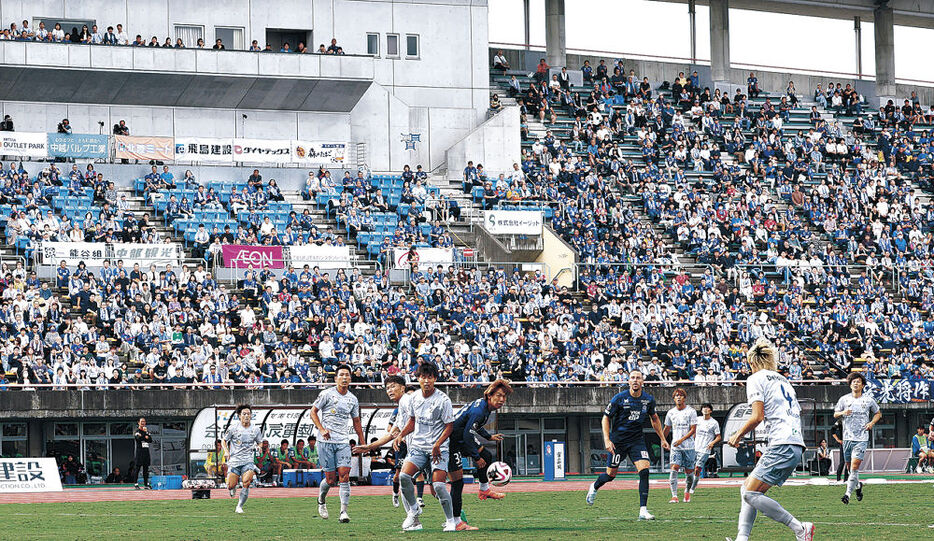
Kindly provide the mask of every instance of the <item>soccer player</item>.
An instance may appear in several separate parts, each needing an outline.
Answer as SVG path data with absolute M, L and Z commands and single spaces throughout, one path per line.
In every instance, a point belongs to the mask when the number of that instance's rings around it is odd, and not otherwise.
M 347 512 L 351 492 L 349 478 L 351 462 L 350 431 L 352 425 L 358 441 L 365 441 L 361 425 L 358 399 L 349 390 L 352 372 L 348 365 L 339 365 L 335 373 L 335 387 L 331 387 L 321 392 L 314 403 L 310 413 L 319 434 L 319 440 L 317 444 L 320 466 L 324 470 L 326 479 L 319 485 L 318 510 L 319 516 L 324 519 L 328 518 L 326 503 L 326 496 L 331 486 L 339 482 L 341 509 L 338 522 L 345 523 L 351 521 Z
M 694 436 L 696 431 L 697 415 L 696 410 L 686 404 L 686 393 L 684 389 L 678 387 L 672 395 L 676 405 L 666 413 L 664 432 L 666 439 L 670 431 L 672 435 L 670 464 L 671 470 L 669 479 L 672 497 L 668 503 L 678 503 L 678 472 L 683 466 L 686 476 L 684 499 L 686 503 L 690 501 L 690 488 L 693 484 L 694 478 L 694 472 L 693 467 L 696 461 L 694 446 Z
M 690 495 L 693 495 L 698 484 L 702 471 L 716 444 L 722 440 L 720 428 L 718 422 L 712 418 L 712 405 L 708 403 L 702 406 L 702 411 L 703 417 L 698 417 L 695 438 L 695 446 L 696 460 L 694 470 L 693 483 L 690 487 Z
M 834 415 L 834 419 L 843 418 L 843 445 L 842 460 L 850 464 L 850 472 L 845 493 L 840 500 L 847 505 L 854 489 L 858 501 L 862 501 L 863 497 L 862 485 L 859 481 L 859 469 L 868 445 L 869 431 L 882 417 L 879 406 L 871 396 L 864 394 L 865 378 L 862 374 L 854 372 L 846 378 L 852 392 L 841 397 L 836 404 Z
M 390 400 L 397 404 L 390 417 L 386 434 L 367 445 L 359 445 L 353 449 L 353 453 L 366 453 L 381 447 L 395 438 L 401 431 L 400 425 L 404 427 L 408 419 L 404 412 L 404 404 L 412 395 L 406 393 L 406 387 L 405 380 L 399 376 L 387 376 L 384 381 L 384 388 Z M 399 491 L 399 476 L 406 454 L 406 442 L 402 442 L 398 450 L 393 451 L 395 459 L 392 499 L 393 506 L 397 508 L 400 504 Z
M 249 495 L 250 486 L 254 476 L 259 470 L 254 463 L 254 449 L 262 443 L 262 432 L 259 427 L 251 424 L 252 418 L 252 410 L 250 405 L 242 404 L 236 408 L 234 415 L 240 422 L 232 424 L 227 430 L 222 441 L 223 451 L 228 455 L 228 464 L 227 485 L 231 497 L 236 497 L 236 487 L 238 482 L 243 483 L 235 513 L 243 514 L 243 506 Z
M 487 440 L 502 441 L 502 434 L 490 434 L 484 427 L 488 422 L 490 413 L 499 409 L 506 403 L 508 396 L 514 391 L 506 379 L 497 379 L 486 388 L 483 397 L 463 407 L 456 413 L 450 443 L 450 461 L 447 472 L 451 482 L 451 494 L 455 521 L 465 524 L 465 529 L 476 530 L 477 528 L 467 525 L 462 514 L 462 495 L 464 484 L 463 480 L 462 457 L 469 456 L 474 460 L 480 489 L 478 495 L 480 500 L 504 498 L 504 494 L 492 490 L 487 473 L 487 467 L 493 460 L 492 454 L 485 448 L 479 447 L 474 436 L 474 432 Z
M 747 361 L 753 373 L 746 383 L 747 401 L 752 407 L 751 415 L 741 428 L 730 437 L 728 444 L 737 448 L 741 443 L 744 435 L 752 431 L 764 420 L 768 430 L 768 447 L 741 488 L 741 504 L 736 541 L 748 541 L 756 516 L 759 511 L 770 518 L 787 526 L 794 532 L 798 541 L 812 541 L 814 533 L 814 524 L 806 522 L 802 523 L 785 510 L 779 503 L 764 494 L 773 486 L 781 486 L 800 463 L 805 446 L 801 429 L 800 408 L 794 389 L 785 377 L 777 373 L 778 350 L 766 339 L 760 337 L 747 353 Z
M 934 451 L 931 450 L 930 443 L 930 439 L 925 435 L 925 426 L 921 425 L 917 429 L 917 433 L 913 436 L 911 444 L 912 455 L 918 458 L 916 473 L 922 473 L 926 470 L 931 473 L 934 463 Z M 926 461 L 927 467 L 924 466 Z
M 459 523 L 454 520 L 451 497 L 445 483 L 449 461 L 449 438 L 453 428 L 454 415 L 450 399 L 446 394 L 434 387 L 438 376 L 438 369 L 434 364 L 427 362 L 419 365 L 416 373 L 421 391 L 413 394 L 403 407 L 408 420 L 394 441 L 393 448 L 398 450 L 405 437 L 410 433 L 414 434 L 408 449 L 400 477 L 402 496 L 406 502 L 408 513 L 402 527 L 404 531 L 422 530 L 419 516 L 422 512 L 416 501 L 413 478 L 419 471 L 431 465 L 434 492 L 440 503 L 446 519 L 443 531 L 459 531 L 468 529 L 466 523 Z
M 670 447 L 663 432 L 662 424 L 655 410 L 655 399 L 643 391 L 644 376 L 640 370 L 636 369 L 629 373 L 629 388 L 615 395 L 605 409 L 602 421 L 602 427 L 605 447 L 609 454 L 607 460 L 607 468 L 590 487 L 586 499 L 587 505 L 593 505 L 597 492 L 600 487 L 614 479 L 624 455 L 628 456 L 635 466 L 639 475 L 639 487 L 640 505 L 639 520 L 652 520 L 656 518 L 647 511 L 647 502 L 649 490 L 649 456 L 645 443 L 643 429 L 646 419 L 650 420 L 652 426 L 660 440 L 662 448 L 668 450 Z

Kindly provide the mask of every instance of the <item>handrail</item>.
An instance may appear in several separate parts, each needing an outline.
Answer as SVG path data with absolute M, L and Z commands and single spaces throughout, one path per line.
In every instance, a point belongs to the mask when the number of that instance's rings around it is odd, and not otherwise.
M 591 49 L 573 49 L 569 48 L 565 51 L 570 54 L 587 55 L 604 55 L 618 58 L 641 59 L 647 59 L 665 61 L 686 62 L 690 64 L 709 65 L 710 59 L 670 56 L 618 51 L 606 51 Z M 822 70 L 807 68 L 738 62 L 732 61 L 729 67 L 738 68 L 751 68 L 771 70 L 782 70 L 801 73 L 806 75 L 821 76 L 842 76 L 865 80 L 875 80 L 875 74 L 869 73 L 854 73 L 842 71 Z M 519 47 L 523 49 L 546 50 L 546 45 L 500 42 L 489 42 L 489 48 L 506 47 Z M 895 81 L 905 83 L 919 83 L 925 86 L 934 86 L 934 81 L 922 80 L 896 77 Z
M 30 383 L 26 384 L 10 383 L 0 386 L 0 390 L 7 388 L 26 391 L 49 390 L 82 390 L 86 391 L 105 390 L 144 390 L 165 389 L 188 390 L 193 387 L 208 390 L 230 390 L 242 388 L 248 390 L 271 389 L 284 389 L 326 388 L 333 386 L 333 382 L 310 382 L 288 383 L 283 382 L 239 383 L 215 383 L 194 382 L 190 383 L 149 383 L 91 384 L 77 383 L 55 384 Z M 560 380 L 558 381 L 510 381 L 511 386 L 531 387 L 574 386 L 622 386 L 628 383 L 613 381 L 592 381 Z M 722 385 L 741 385 L 746 383 L 742 380 L 727 380 L 711 382 L 697 382 L 689 380 L 672 380 L 670 381 L 646 381 L 644 385 L 661 387 L 678 386 L 695 386 L 702 387 Z M 789 380 L 790 384 L 811 385 L 818 384 L 835 385 L 846 383 L 845 379 L 824 379 L 820 380 Z M 435 386 L 472 388 L 488 384 L 484 382 L 439 382 Z M 382 382 L 356 382 L 348 384 L 352 387 L 365 388 L 382 387 Z

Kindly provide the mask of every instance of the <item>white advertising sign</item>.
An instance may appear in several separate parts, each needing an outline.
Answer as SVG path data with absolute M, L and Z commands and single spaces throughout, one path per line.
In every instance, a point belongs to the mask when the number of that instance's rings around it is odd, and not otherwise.
M 233 144 L 234 139 L 228 138 L 175 137 L 175 161 L 209 162 L 214 163 L 234 163 Z
M 31 157 L 39 157 L 43 158 L 48 156 L 48 133 L 14 132 L 0 132 L 0 155 Z
M 50 492 L 63 490 L 55 458 L 0 458 L 0 493 L 37 492 Z
M 565 479 L 565 443 L 561 442 L 556 442 L 554 445 L 554 479 Z
M 445 265 L 449 265 L 453 263 L 453 250 L 448 248 L 417 248 L 419 269 L 424 269 L 428 266 Z M 393 248 L 393 256 L 394 266 L 398 268 L 409 268 L 408 259 L 409 249 L 403 248 Z
M 343 164 L 346 156 L 346 143 L 329 143 L 292 140 L 291 143 L 292 154 L 291 158 L 293 163 L 303 164 L 311 166 L 332 165 L 338 165 Z
M 489 233 L 497 235 L 542 235 L 544 221 L 542 212 L 538 211 L 506 210 L 485 210 L 484 215 L 484 226 Z
M 307 245 L 305 246 L 293 246 L 289 249 L 292 265 L 296 267 L 301 267 L 308 263 L 311 267 L 318 266 L 329 268 L 350 268 L 350 246 L 327 246 Z
M 103 243 L 69 242 L 40 242 L 41 258 L 42 264 L 57 266 L 63 259 L 69 267 L 77 266 L 83 260 L 87 266 L 97 266 L 102 264 L 103 260 L 107 258 L 107 245 Z
M 246 139 L 238 138 L 233 140 L 233 153 L 234 161 L 243 162 L 272 163 L 288 163 L 292 161 L 291 140 L 274 140 Z
M 139 263 L 141 269 L 148 269 L 150 265 L 154 264 L 161 268 L 168 264 L 179 267 L 181 262 L 179 256 L 180 250 L 179 245 L 174 243 L 164 244 L 115 243 L 111 245 L 113 250 L 113 260 L 123 260 L 125 267 L 132 268 L 134 264 Z

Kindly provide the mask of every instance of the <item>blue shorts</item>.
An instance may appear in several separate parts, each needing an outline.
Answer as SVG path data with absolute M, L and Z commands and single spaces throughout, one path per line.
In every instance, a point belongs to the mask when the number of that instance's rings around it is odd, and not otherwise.
M 249 463 L 236 466 L 231 466 L 228 471 L 228 474 L 233 474 L 242 477 L 245 473 L 249 471 L 253 471 L 256 473 L 261 473 L 260 469 L 256 465 L 252 463 Z
M 330 443 L 326 441 L 318 441 L 317 448 L 319 459 L 319 466 L 326 472 L 332 472 L 339 468 L 351 468 L 351 448 L 349 443 Z
M 710 451 L 696 451 L 695 449 L 696 459 L 694 465 L 695 469 L 702 469 L 705 467 L 706 463 L 710 456 Z
M 687 468 L 690 468 L 694 466 L 696 459 L 696 454 L 693 449 L 687 450 L 679 450 L 673 449 L 671 452 L 670 461 L 671 465 L 676 465 Z
M 618 468 L 624 456 L 627 456 L 633 464 L 639 460 L 649 461 L 650 459 L 644 440 L 638 440 L 638 441 L 619 443 L 614 442 L 615 450 L 614 454 L 608 455 L 607 460 L 607 468 Z
M 842 455 L 843 453 L 843 459 L 846 463 L 850 463 L 854 459 L 862 461 L 864 458 L 868 445 L 868 441 L 855 441 L 845 440 L 843 444 Z
M 436 462 L 432 460 L 431 453 L 415 448 L 409 448 L 407 457 L 404 461 L 413 464 L 421 471 L 440 471 L 447 472 L 450 457 L 449 450 L 443 449 L 441 453 L 441 459 Z
M 403 441 L 400 445 L 399 450 L 395 452 L 395 470 L 401 470 L 407 455 L 407 444 Z
M 772 486 L 782 486 L 801 461 L 804 448 L 800 446 L 788 444 L 781 444 L 768 447 L 759 460 L 751 474 L 758 479 Z

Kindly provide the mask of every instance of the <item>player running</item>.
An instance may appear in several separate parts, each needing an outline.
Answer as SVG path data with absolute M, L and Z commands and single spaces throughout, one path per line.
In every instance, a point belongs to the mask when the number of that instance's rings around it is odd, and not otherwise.
M 696 460 L 694 468 L 693 483 L 689 488 L 689 493 L 692 498 L 698 484 L 702 471 L 716 444 L 722 440 L 720 428 L 718 422 L 712 418 L 712 405 L 708 403 L 702 406 L 703 417 L 697 418 L 697 423 L 695 437 L 695 448 Z M 685 501 L 689 501 L 686 494 Z
M 694 445 L 694 438 L 697 420 L 697 411 L 686 405 L 686 393 L 684 389 L 678 387 L 672 395 L 676 405 L 666 413 L 664 433 L 666 439 L 670 431 L 672 434 L 670 466 L 670 484 L 672 497 L 668 503 L 678 503 L 678 472 L 683 466 L 686 476 L 686 482 L 684 496 L 685 503 L 690 502 L 690 489 L 694 481 L 694 467 L 696 460 Z
M 662 424 L 655 410 L 655 399 L 643 391 L 644 375 L 637 368 L 629 373 L 629 389 L 616 394 L 606 408 L 602 421 L 602 427 L 605 446 L 608 453 L 606 472 L 601 474 L 590 487 L 586 499 L 587 505 L 593 505 L 597 492 L 600 487 L 614 479 L 624 455 L 628 456 L 635 466 L 639 475 L 639 487 L 640 505 L 639 520 L 652 520 L 656 518 L 647 511 L 647 502 L 649 490 L 649 457 L 643 433 L 644 422 L 648 419 L 659 438 L 663 449 L 671 449 L 662 430 Z
M 741 488 L 741 504 L 736 541 L 748 541 L 756 516 L 759 511 L 770 518 L 787 526 L 794 532 L 798 541 L 812 541 L 814 533 L 814 524 L 807 522 L 800 522 L 783 508 L 779 503 L 764 494 L 773 486 L 781 486 L 800 463 L 805 446 L 801 429 L 800 408 L 794 389 L 785 377 L 776 372 L 778 356 L 778 351 L 767 339 L 759 338 L 747 354 L 747 361 L 753 373 L 746 383 L 747 401 L 753 409 L 750 417 L 740 429 L 730 437 L 728 444 L 738 448 L 745 434 L 753 431 L 764 419 L 768 434 L 768 447 Z
M 236 487 L 238 482 L 243 483 L 235 513 L 244 514 L 243 506 L 248 498 L 251 484 L 255 475 L 259 470 L 254 463 L 254 451 L 263 441 L 261 428 L 251 424 L 252 418 L 252 410 L 250 405 L 238 405 L 233 414 L 240 421 L 231 425 L 225 433 L 222 443 L 223 451 L 228 457 L 228 463 L 227 486 L 232 498 L 236 496 Z
M 338 522 L 345 523 L 351 521 L 347 512 L 351 492 L 349 478 L 351 462 L 350 432 L 351 424 L 359 442 L 365 441 L 361 425 L 358 399 L 349 390 L 352 372 L 348 365 L 339 365 L 335 373 L 335 387 L 331 387 L 321 392 L 314 403 L 310 413 L 319 434 L 319 440 L 317 444 L 320 466 L 324 470 L 326 478 L 319 486 L 318 507 L 319 516 L 325 520 L 329 517 L 326 505 L 326 496 L 331 486 L 339 482 L 341 509 Z
M 405 380 L 399 376 L 387 376 L 384 381 L 384 387 L 388 397 L 397 405 L 390 416 L 386 434 L 368 445 L 359 445 L 353 449 L 353 453 L 366 453 L 379 448 L 392 440 L 401 432 L 401 428 L 407 424 L 408 418 L 404 412 L 404 403 L 411 397 L 411 393 L 407 394 Z M 400 504 L 399 489 L 399 476 L 406 454 L 406 445 L 404 441 L 397 451 L 393 451 L 395 459 L 392 499 L 393 506 L 398 508 Z M 401 501 L 405 507 L 405 500 Z
M 454 520 L 452 500 L 445 483 L 449 461 L 449 438 L 453 428 L 454 415 L 450 399 L 446 394 L 434 387 L 439 371 L 433 363 L 422 363 L 416 372 L 421 391 L 413 394 L 401 410 L 409 417 L 406 423 L 394 441 L 393 448 L 398 450 L 407 434 L 414 433 L 400 476 L 402 494 L 407 506 L 407 517 L 402 525 L 404 531 L 422 530 L 419 516 L 422 511 L 416 501 L 413 477 L 421 470 L 430 465 L 432 469 L 432 485 L 446 518 L 444 531 L 459 531 L 468 529 L 466 523 L 459 523 Z
M 447 472 L 451 482 L 451 492 L 454 520 L 465 525 L 465 529 L 476 530 L 477 528 L 468 525 L 462 514 L 462 496 L 464 484 L 463 479 L 462 458 L 468 456 L 474 460 L 479 486 L 478 498 L 482 500 L 504 498 L 504 494 L 492 490 L 487 473 L 487 466 L 492 462 L 493 456 L 486 448 L 478 446 L 474 435 L 475 433 L 488 440 L 502 441 L 502 434 L 490 434 L 484 427 L 488 422 L 490 413 L 499 409 L 506 403 L 508 396 L 514 391 L 506 379 L 497 379 L 486 388 L 483 397 L 461 408 L 455 415 L 452 434 L 450 438 L 450 461 Z
M 868 445 L 869 431 L 882 417 L 879 406 L 871 396 L 864 394 L 865 378 L 862 374 L 853 372 L 846 378 L 852 392 L 841 397 L 835 406 L 834 419 L 843 418 L 843 444 L 842 459 L 850 464 L 850 472 L 845 493 L 840 500 L 845 504 L 849 504 L 850 495 L 855 489 L 857 501 L 862 501 L 863 497 L 862 485 L 859 481 L 859 468 L 864 457 Z

